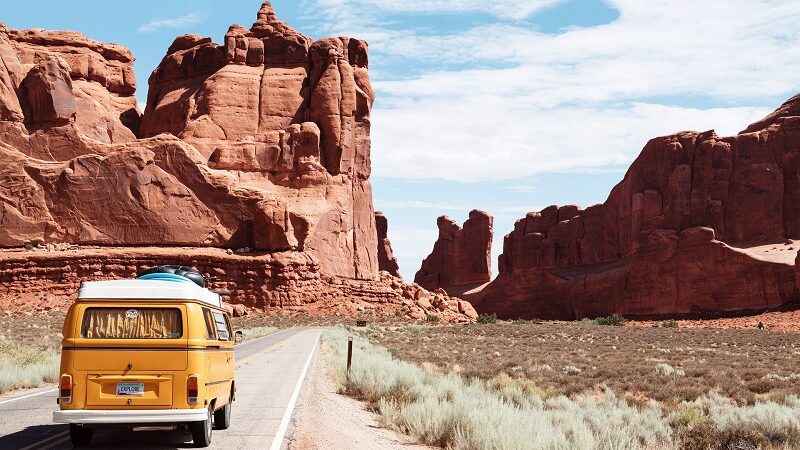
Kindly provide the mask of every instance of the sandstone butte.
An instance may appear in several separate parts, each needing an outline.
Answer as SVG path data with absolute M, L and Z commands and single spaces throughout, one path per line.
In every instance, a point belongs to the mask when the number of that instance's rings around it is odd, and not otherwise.
M 30 308 L 45 295 L 71 295 L 81 280 L 132 276 L 143 267 L 167 263 L 192 265 L 220 279 L 214 286 L 232 291 L 232 302 L 259 308 L 302 308 L 318 314 L 398 313 L 421 319 L 433 313 L 448 321 L 467 321 L 476 314 L 468 303 L 404 283 L 380 268 L 397 275 L 383 217 L 374 215 L 370 180 L 370 114 L 375 96 L 369 80 L 367 42 L 345 37 L 312 40 L 279 20 L 268 2 L 263 4 L 252 27 L 230 26 L 221 45 L 198 35 L 178 36 L 150 77 L 144 113 L 138 111 L 132 53 L 126 47 L 94 41 L 76 32 L 0 28 L 0 248 L 0 309 Z M 20 249 L 37 243 L 79 245 L 77 250 L 45 252 Z
M 778 110 L 732 137 L 719 137 L 713 132 L 683 132 L 650 140 L 605 202 L 583 210 L 573 205 L 548 207 L 516 221 L 513 231 L 504 237 L 502 255 L 498 257 L 499 275 L 483 289 L 476 307 L 479 312 L 494 312 L 503 317 L 573 319 L 618 313 L 627 317 L 714 314 L 799 307 L 797 244 L 791 240 L 800 237 L 800 94 L 785 102 Z
M 491 249 L 493 234 L 493 217 L 483 211 L 474 210 L 469 213 L 469 218 L 463 223 L 463 228 L 447 216 L 440 216 L 437 220 L 439 234 L 432 251 L 423 261 L 421 267 L 415 275 L 415 282 L 426 289 L 431 290 L 442 289 L 448 293 L 471 302 L 491 278 Z

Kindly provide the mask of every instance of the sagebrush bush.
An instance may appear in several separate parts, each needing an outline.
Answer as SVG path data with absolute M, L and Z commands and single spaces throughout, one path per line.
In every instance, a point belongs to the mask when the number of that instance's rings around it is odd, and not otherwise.
M 679 324 L 677 321 L 673 320 L 667 320 L 669 321 L 662 322 L 661 325 L 662 327 L 667 328 L 679 328 Z
M 664 363 L 660 363 L 656 365 L 655 371 L 658 375 L 668 377 L 681 377 L 685 376 L 685 371 L 681 369 L 676 368 L 668 364 Z
M 60 356 L 54 349 L 43 349 L 31 346 L 22 346 L 0 339 L 0 393 L 17 389 L 36 387 L 44 383 L 52 383 L 57 381 L 59 376 Z

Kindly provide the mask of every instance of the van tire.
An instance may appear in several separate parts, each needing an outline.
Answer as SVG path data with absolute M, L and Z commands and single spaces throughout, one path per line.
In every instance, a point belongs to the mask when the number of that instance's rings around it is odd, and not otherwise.
M 210 405 L 208 411 L 206 420 L 202 421 L 192 422 L 190 424 L 190 429 L 195 447 L 203 448 L 208 447 L 211 443 L 211 439 L 213 424 L 213 405 Z
M 90 446 L 92 441 L 95 429 L 89 428 L 75 424 L 70 424 L 69 429 L 70 438 L 71 442 L 74 447 L 86 447 Z
M 214 412 L 214 428 L 218 430 L 225 430 L 230 427 L 231 419 L 231 410 L 232 406 L 230 400 L 223 408 L 222 408 Z

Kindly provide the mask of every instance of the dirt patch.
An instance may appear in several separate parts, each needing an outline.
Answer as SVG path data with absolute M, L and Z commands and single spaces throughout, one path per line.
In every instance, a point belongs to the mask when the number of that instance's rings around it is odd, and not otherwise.
M 326 373 L 324 360 L 318 350 L 311 364 L 288 431 L 288 438 L 282 448 L 290 450 L 342 449 L 369 450 L 378 448 L 390 450 L 395 449 L 429 449 L 429 447 L 412 444 L 411 438 L 380 427 L 378 416 L 365 410 L 362 402 L 337 394 L 335 386 Z

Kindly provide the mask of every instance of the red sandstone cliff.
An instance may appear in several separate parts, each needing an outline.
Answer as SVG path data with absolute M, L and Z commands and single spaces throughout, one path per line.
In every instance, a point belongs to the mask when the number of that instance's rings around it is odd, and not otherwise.
M 377 240 L 371 199 L 369 116 L 374 97 L 367 72 L 367 43 L 350 38 L 333 38 L 313 41 L 280 22 L 266 2 L 250 30 L 232 25 L 222 46 L 193 34 L 178 37 L 151 76 L 146 110 L 140 124 L 134 96 L 133 56 L 124 47 L 92 41 L 77 33 L 0 29 L 0 82 L 3 104 L 0 128 L 2 179 L 11 181 L 0 185 L 1 219 L 0 246 L 13 247 L 31 241 L 113 245 L 186 245 L 237 248 L 248 247 L 266 251 L 304 251 L 316 257 L 324 273 L 366 279 L 377 278 Z
M 474 210 L 469 213 L 469 217 L 460 228 L 455 221 L 445 216 L 439 217 L 437 221 L 439 235 L 431 253 L 423 261 L 421 267 L 415 275 L 415 282 L 428 290 L 444 289 L 447 293 L 461 297 L 469 297 L 469 291 L 488 282 L 491 278 L 491 248 L 493 233 L 493 217 L 483 211 Z
M 650 140 L 605 202 L 582 210 L 574 206 L 552 206 L 517 221 L 513 231 L 504 238 L 503 254 L 499 258 L 499 276 L 485 288 L 478 310 L 496 312 L 501 316 L 573 319 L 616 313 L 630 316 L 754 310 L 772 308 L 800 301 L 793 265 L 796 248 L 784 244 L 788 238 L 800 238 L 800 104 L 800 97 L 794 97 L 771 115 L 736 136 L 719 138 L 714 132 L 683 132 Z
M 0 296 L 48 290 L 53 284 L 75 288 L 80 278 L 129 276 L 146 263 L 192 263 L 210 271 L 216 262 L 229 283 L 258 279 L 262 289 L 234 291 L 234 301 L 261 307 L 299 306 L 335 295 L 370 298 L 416 317 L 435 311 L 452 318 L 465 318 L 456 300 L 379 278 L 378 241 L 370 181 L 370 116 L 374 95 L 369 81 L 367 43 L 346 37 L 312 40 L 280 21 L 266 1 L 251 28 L 231 25 L 222 46 L 196 34 L 177 37 L 150 78 L 145 112 L 137 111 L 133 58 L 128 48 L 94 41 L 76 32 L 0 29 L 0 248 L 17 248 L 30 243 L 64 243 L 106 247 L 107 252 L 94 250 L 44 258 L 38 252 L 0 250 Z M 137 263 L 123 264 L 118 247 L 163 246 L 173 250 L 137 252 Z M 223 249 L 246 248 L 257 253 L 231 259 Z M 416 298 L 439 299 L 443 309 L 415 305 Z M 60 271 L 53 268 L 61 257 L 72 261 Z M 357 288 L 342 292 L 337 283 L 355 283 Z

